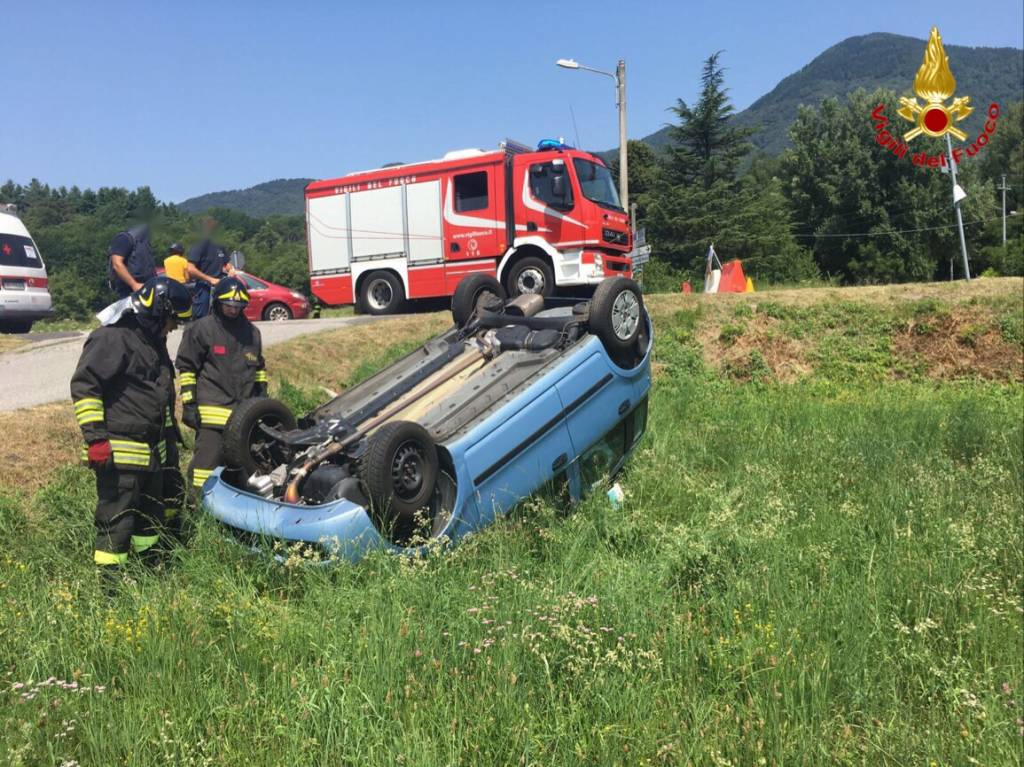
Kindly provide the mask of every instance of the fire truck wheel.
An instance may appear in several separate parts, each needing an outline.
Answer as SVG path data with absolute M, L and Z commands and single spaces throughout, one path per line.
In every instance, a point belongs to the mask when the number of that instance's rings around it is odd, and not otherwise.
M 393 273 L 385 271 L 379 271 L 371 273 L 362 280 L 359 298 L 360 308 L 363 312 L 373 315 L 382 315 L 393 314 L 398 311 L 405 299 L 404 291 L 401 281 Z
M 289 431 L 296 428 L 296 419 L 288 407 L 278 400 L 270 398 L 253 398 L 242 401 L 233 411 L 223 431 L 222 440 L 226 467 L 240 470 L 246 479 L 254 474 L 267 474 L 280 464 L 287 461 L 290 456 L 284 454 L 282 445 L 278 444 L 259 427 L 263 424 L 281 431 Z
M 496 299 L 504 301 L 506 294 L 498 280 L 487 274 L 478 273 L 469 275 L 460 280 L 453 295 L 451 307 L 453 319 L 456 325 L 461 328 L 466 326 L 480 307 L 488 302 Z
M 611 356 L 617 357 L 631 350 L 642 330 L 644 324 L 642 295 L 639 287 L 633 280 L 623 277 L 614 277 L 606 279 L 599 283 L 590 302 L 589 319 L 589 328 L 601 341 Z
M 545 297 L 553 295 L 555 286 L 554 275 L 551 267 L 547 261 L 538 257 L 531 256 L 522 259 L 513 264 L 509 271 L 506 283 L 506 289 L 509 296 L 513 297 L 526 293 L 538 294 Z
M 359 473 L 370 500 L 370 515 L 384 535 L 394 536 L 414 523 L 416 515 L 422 513 L 432 497 L 439 469 L 439 460 L 436 447 L 428 432 L 418 423 L 407 421 L 393 421 L 383 425 L 370 437 L 366 452 L 360 460 Z

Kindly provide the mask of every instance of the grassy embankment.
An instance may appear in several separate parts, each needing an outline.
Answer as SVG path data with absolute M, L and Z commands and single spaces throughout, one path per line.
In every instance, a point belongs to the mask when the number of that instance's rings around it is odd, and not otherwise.
M 101 597 L 89 563 L 92 495 L 89 473 L 70 465 L 75 432 L 66 408 L 43 408 L 0 417 L 4 437 L 0 465 L 0 751 L 9 764 L 441 764 L 1013 764 L 1020 759 L 1024 723 L 1022 397 L 1022 282 L 978 280 L 975 284 L 705 297 L 652 296 L 657 357 L 648 436 L 621 480 L 628 498 L 619 512 L 596 496 L 568 515 L 536 501 L 449 553 L 414 562 L 387 556 L 329 569 L 275 566 L 241 552 L 205 522 L 170 574 L 142 576 L 114 603 Z M 274 379 L 290 363 L 293 403 L 358 379 L 446 321 L 430 314 L 376 328 L 359 327 L 272 349 Z

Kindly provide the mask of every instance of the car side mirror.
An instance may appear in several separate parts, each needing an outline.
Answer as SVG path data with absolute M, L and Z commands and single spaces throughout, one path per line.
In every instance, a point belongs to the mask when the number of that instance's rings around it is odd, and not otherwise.
M 552 175 L 551 188 L 553 197 L 561 200 L 564 202 L 566 195 L 566 178 L 564 173 Z

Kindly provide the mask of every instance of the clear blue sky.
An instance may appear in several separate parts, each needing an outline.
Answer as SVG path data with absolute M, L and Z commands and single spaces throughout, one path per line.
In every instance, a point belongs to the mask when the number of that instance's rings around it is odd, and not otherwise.
M 612 69 L 620 56 L 628 61 L 629 135 L 637 139 L 660 128 L 669 118 L 666 108 L 678 97 L 693 99 L 702 58 L 722 48 L 735 107 L 742 109 L 822 51 L 848 36 L 883 31 L 925 38 L 932 24 L 938 25 L 947 44 L 1024 47 L 1024 5 L 1021 0 L 861 2 L 691 2 L 373 2 L 143 2 L 12 0 L 0 12 L 0 108 L 0 178 L 25 182 L 34 176 L 53 185 L 150 187 L 161 200 L 176 201 L 205 192 L 242 187 L 279 177 L 329 177 L 390 162 L 429 159 L 453 148 L 493 146 L 506 135 L 529 143 L 562 135 L 575 144 L 570 108 L 574 109 L 582 146 L 607 149 L 618 144 L 612 80 L 595 75 L 555 68 L 555 59 L 568 56 L 594 67 Z

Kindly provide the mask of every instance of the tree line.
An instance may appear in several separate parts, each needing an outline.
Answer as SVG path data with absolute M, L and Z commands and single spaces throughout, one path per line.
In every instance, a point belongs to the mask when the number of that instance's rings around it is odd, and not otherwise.
M 699 98 L 692 107 L 680 99 L 670 110 L 677 120 L 669 126 L 670 143 L 662 152 L 637 141 L 629 142 L 629 187 L 654 255 L 644 280 L 651 288 L 677 290 L 680 280 L 702 280 L 705 257 L 711 242 L 722 260 L 742 258 L 745 271 L 756 279 L 775 284 L 823 280 L 844 284 L 859 284 L 939 280 L 962 275 L 949 176 L 888 153 L 876 143 L 870 113 L 883 103 L 894 113 L 899 100 L 892 90 L 856 91 L 845 99 L 827 98 L 817 108 L 801 107 L 789 131 L 792 146 L 779 156 L 753 155 L 752 129 L 735 126 L 719 52 L 704 61 Z M 997 129 L 983 152 L 958 166 L 958 181 L 968 194 L 962 208 L 972 273 L 1024 274 L 1024 217 L 1009 217 L 1007 247 L 1002 246 L 1001 206 L 997 186 L 1003 173 L 1012 189 L 1007 195 L 1007 211 L 1019 208 L 1024 184 L 1024 109 L 1020 101 L 1004 106 Z M 943 140 L 919 137 L 912 150 L 938 154 L 944 147 Z
M 203 214 L 191 215 L 181 212 L 173 205 L 159 202 L 147 186 L 131 191 L 121 188 L 82 189 L 50 186 L 34 179 L 28 185 L 20 185 L 9 181 L 0 187 L 0 202 L 14 203 L 40 249 L 47 267 L 57 318 L 86 318 L 110 302 L 113 296 L 107 285 L 107 249 L 113 236 L 135 222 L 143 220 L 150 222 L 154 254 L 160 264 L 172 242 L 182 243 L 187 249 L 200 238 L 204 219 L 212 217 L 220 224 L 214 240 L 230 249 L 237 249 L 246 254 L 247 271 L 277 283 L 304 290 L 308 288 L 308 275 L 304 217 L 300 216 L 275 216 L 257 219 L 233 210 L 214 208 Z
M 762 284 L 794 284 L 826 280 L 833 283 L 858 284 L 938 280 L 960 275 L 958 234 L 954 226 L 949 176 L 893 156 L 875 143 L 870 116 L 878 104 L 897 105 L 896 93 L 857 91 L 845 99 L 828 98 L 817 107 L 801 107 L 790 130 L 791 147 L 776 157 L 753 154 L 752 129 L 735 126 L 719 52 L 704 61 L 699 97 L 692 106 L 680 99 L 671 109 L 670 143 L 661 151 L 636 140 L 628 142 L 630 189 L 654 256 L 644 272 L 646 290 L 677 290 L 684 279 L 698 284 L 703 276 L 705 255 L 711 242 L 722 260 L 742 259 L 745 271 Z M 106 285 L 106 250 L 113 235 L 136 220 L 151 221 L 153 248 L 159 260 L 173 241 L 189 246 L 198 239 L 203 217 L 214 216 L 220 223 L 217 242 L 245 253 L 249 272 L 299 290 L 309 290 L 304 217 L 275 215 L 261 220 L 226 208 L 193 215 L 157 200 L 149 188 L 53 188 L 34 179 L 26 186 L 7 181 L 0 189 L 0 202 L 15 203 L 47 262 L 57 317 L 84 318 L 103 307 L 112 297 Z M 972 273 L 1024 274 L 1024 214 L 1009 218 L 1008 245 L 1003 248 L 998 183 L 1004 172 L 1012 189 L 1007 196 L 1007 210 L 1019 209 L 1024 198 L 1024 107 L 1018 102 L 1004 107 L 997 129 L 984 151 L 959 166 L 959 181 L 969 195 L 962 206 Z M 912 151 L 940 152 L 940 140 L 921 138 Z

